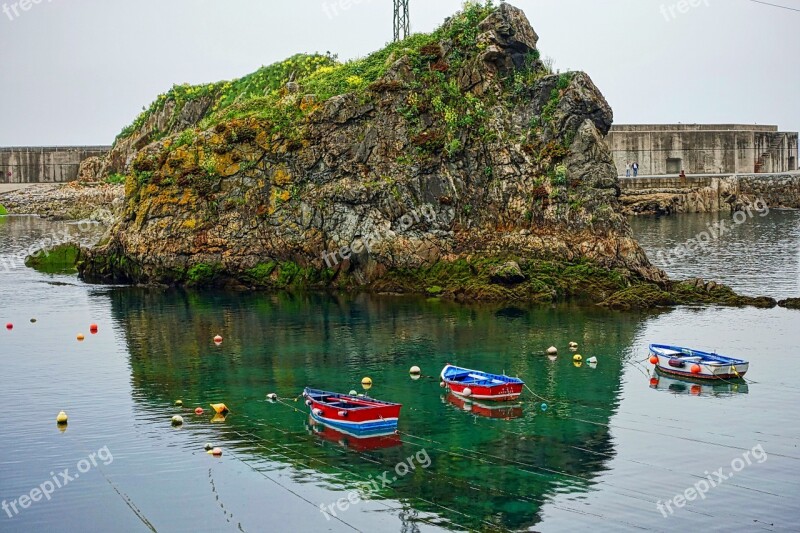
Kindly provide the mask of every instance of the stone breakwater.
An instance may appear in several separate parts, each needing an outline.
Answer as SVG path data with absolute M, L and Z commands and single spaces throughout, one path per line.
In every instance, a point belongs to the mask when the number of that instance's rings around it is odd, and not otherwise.
M 632 178 L 620 178 L 621 202 L 623 213 L 630 215 L 664 215 L 686 213 L 735 212 L 756 202 L 763 202 L 770 208 L 800 208 L 800 172 L 775 174 L 754 174 L 689 176 L 683 179 L 675 176 L 652 176 Z
M 113 214 L 120 209 L 124 196 L 124 186 L 101 183 L 82 184 L 76 183 L 67 184 L 40 184 L 26 186 L 5 192 L 0 191 L 0 204 L 7 209 L 9 214 L 28 214 L 56 220 L 77 220 L 90 219 L 108 223 L 112 222 Z

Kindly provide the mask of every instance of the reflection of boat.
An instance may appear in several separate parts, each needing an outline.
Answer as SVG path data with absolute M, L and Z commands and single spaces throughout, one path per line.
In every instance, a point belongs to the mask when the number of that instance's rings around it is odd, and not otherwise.
M 649 361 L 662 371 L 671 374 L 690 377 L 697 379 L 714 380 L 724 379 L 729 380 L 743 377 L 750 367 L 747 361 L 681 347 L 654 344 L 650 346 L 651 356 Z
M 442 379 L 453 393 L 464 397 L 492 401 L 514 401 L 521 395 L 524 383 L 521 379 L 502 375 L 496 375 L 476 370 L 462 368 L 447 364 L 441 372 Z
M 706 379 L 700 380 L 687 377 L 680 377 L 667 374 L 656 368 L 654 377 L 651 378 L 650 383 L 651 388 L 670 392 L 676 394 L 689 394 L 695 396 L 720 396 L 736 394 L 746 394 L 749 392 L 747 383 L 742 380 L 729 381 L 717 380 L 710 381 Z
M 369 434 L 367 435 L 340 430 L 319 422 L 310 416 L 309 423 L 314 433 L 324 439 L 341 445 L 359 452 L 389 448 L 402 444 L 400 436 L 395 430 L 379 434 Z
M 367 434 L 378 434 L 396 430 L 401 407 L 401 405 L 365 397 L 353 396 L 305 388 L 303 395 L 314 419 L 331 427 L 362 435 Z
M 492 404 L 484 403 L 465 398 L 449 392 L 446 397 L 447 402 L 466 412 L 479 416 L 498 419 L 511 419 L 518 418 L 523 416 L 523 409 L 521 404 L 515 403 L 496 403 Z

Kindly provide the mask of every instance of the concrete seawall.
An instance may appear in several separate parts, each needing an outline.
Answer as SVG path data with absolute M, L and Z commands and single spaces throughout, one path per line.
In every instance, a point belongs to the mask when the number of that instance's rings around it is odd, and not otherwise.
M 644 176 L 633 178 L 620 177 L 621 200 L 626 214 L 658 214 L 724 212 L 732 212 L 744 205 L 761 199 L 771 207 L 800 208 L 800 172 L 788 172 L 787 173 L 765 174 L 700 175 L 683 178 L 676 176 Z
M 110 146 L 82 146 L 78 147 L 16 147 L 0 148 L 0 183 L 60 183 L 77 180 L 80 164 L 89 157 L 102 156 L 110 151 Z

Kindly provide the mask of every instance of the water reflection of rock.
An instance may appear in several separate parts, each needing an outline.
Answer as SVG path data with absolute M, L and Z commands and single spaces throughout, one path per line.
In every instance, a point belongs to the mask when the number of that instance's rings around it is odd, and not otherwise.
M 420 299 L 362 296 L 347 298 L 320 295 L 202 294 L 169 290 L 128 289 L 111 292 L 113 311 L 128 342 L 134 394 L 144 411 L 163 409 L 180 396 L 189 406 L 224 400 L 234 413 L 225 424 L 214 425 L 221 442 L 296 468 L 298 478 L 307 481 L 308 468 L 337 481 L 379 476 L 422 448 L 432 456 L 432 467 L 401 478 L 380 493 L 383 497 L 406 500 L 417 512 L 437 514 L 464 527 L 486 529 L 487 521 L 501 528 L 529 528 L 539 522 L 540 506 L 557 491 L 585 492 L 615 453 L 607 425 L 618 404 L 622 366 L 619 349 L 630 345 L 641 319 L 592 309 L 533 307 L 511 321 L 496 318 L 497 307 L 458 305 Z M 320 446 L 319 438 L 307 433 L 307 413 L 301 403 L 270 404 L 263 399 L 269 391 L 288 399 L 308 385 L 350 390 L 360 381 L 366 367 L 372 370 L 376 396 L 405 404 L 400 426 L 403 446 L 369 449 Z M 433 379 L 410 381 L 407 374 L 411 362 L 421 365 L 426 374 L 434 374 L 452 356 L 460 363 L 518 374 L 541 396 L 552 400 L 546 413 L 535 403 L 526 403 L 524 417 L 504 421 L 465 416 L 442 405 L 441 390 Z M 571 340 L 604 353 L 598 369 L 574 368 L 567 352 L 555 363 L 539 354 L 556 339 Z M 213 346 L 212 337 L 219 332 L 226 338 L 221 348 Z

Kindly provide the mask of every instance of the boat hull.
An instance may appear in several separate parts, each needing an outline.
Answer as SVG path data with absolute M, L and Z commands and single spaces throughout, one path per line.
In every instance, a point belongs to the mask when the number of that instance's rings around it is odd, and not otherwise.
M 371 435 L 391 432 L 397 429 L 400 412 L 402 405 L 366 398 L 306 389 L 304 396 L 310 409 L 310 416 L 316 421 L 325 425 L 356 435 Z
M 489 374 L 479 371 L 464 369 L 447 364 L 441 373 L 441 377 L 450 392 L 463 398 L 496 402 L 508 402 L 517 400 L 523 392 L 524 382 L 516 378 L 511 378 L 507 376 Z M 475 381 L 479 376 L 489 381 L 497 381 L 497 383 L 489 384 L 483 384 Z M 465 375 L 473 380 L 464 381 Z
M 659 371 L 666 374 L 699 380 L 734 380 L 743 378 L 749 369 L 749 363 L 746 361 L 684 348 L 658 345 L 650 345 L 651 357 L 655 356 L 658 361 L 654 364 Z M 694 366 L 699 367 L 699 372 L 692 372 Z

